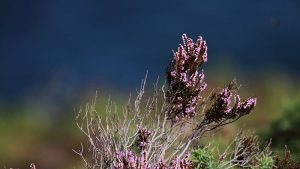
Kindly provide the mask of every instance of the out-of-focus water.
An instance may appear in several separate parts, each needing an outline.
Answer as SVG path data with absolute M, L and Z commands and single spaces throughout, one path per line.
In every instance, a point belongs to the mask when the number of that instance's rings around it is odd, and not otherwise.
M 152 77 L 163 75 L 165 66 L 172 55 L 172 49 L 176 49 L 182 33 L 186 33 L 195 39 L 197 35 L 202 35 L 207 40 L 209 51 L 208 69 L 214 69 L 209 64 L 220 63 L 230 60 L 235 62 L 242 70 L 250 72 L 259 70 L 263 68 L 278 69 L 285 69 L 291 73 L 296 74 L 300 73 L 298 66 L 299 59 L 300 33 L 300 0 L 287 0 L 243 1 L 238 0 L 220 1 L 215 0 L 207 1 L 186 1 L 172 0 L 160 1 L 156 0 L 148 1 L 91 1 L 65 0 L 41 1 L 36 0 L 32 1 L 0 1 L 0 79 L 0 100 L 14 100 L 29 95 L 36 97 L 34 93 L 48 92 L 56 98 L 73 97 L 80 88 L 90 86 L 118 88 L 131 90 L 135 88 L 148 69 Z

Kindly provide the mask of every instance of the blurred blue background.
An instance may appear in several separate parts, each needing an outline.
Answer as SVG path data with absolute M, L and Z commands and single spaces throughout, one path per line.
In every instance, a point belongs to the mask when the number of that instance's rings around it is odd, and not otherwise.
M 237 63 L 240 68 L 250 72 L 268 67 L 275 69 L 285 69 L 292 73 L 299 74 L 298 62 L 300 61 L 299 53 L 300 39 L 300 0 L 291 0 L 241 1 L 237 0 L 225 1 L 160 1 L 86 1 L 70 0 L 60 1 L 56 0 L 50 1 L 1 1 L 0 8 L 0 34 L 1 78 L 0 91 L 2 100 L 20 98 L 48 84 L 50 79 L 60 84 L 63 97 L 69 95 L 82 86 L 95 85 L 111 85 L 127 89 L 128 87 L 135 86 L 148 69 L 152 75 L 162 74 L 166 64 L 172 55 L 171 50 L 177 47 L 182 33 L 186 33 L 190 36 L 195 38 L 200 34 L 207 40 L 209 48 L 209 63 L 222 62 L 229 59 Z
M 217 78 L 221 79 L 227 76 L 226 71 L 230 72 L 228 79 L 235 77 L 239 79 L 248 79 L 247 85 L 255 88 L 263 85 L 263 80 L 271 79 L 275 82 L 284 83 L 286 90 L 291 90 L 299 80 L 300 71 L 299 67 L 300 27 L 300 0 L 266 0 L 262 1 L 236 0 L 219 1 L 215 0 L 208 1 L 192 0 L 188 1 L 170 0 L 160 1 L 156 0 L 148 1 L 112 1 L 94 0 L 88 1 L 70 0 L 58 1 L 60 0 L 44 1 L 40 0 L 24 1 L 11 0 L 7 1 L 1 0 L 0 5 L 0 109 L 0 114 L 4 117 L 12 115 L 19 117 L 24 112 L 30 115 L 29 120 L 34 115 L 44 117 L 45 121 L 53 120 L 57 122 L 70 117 L 74 109 L 84 98 L 93 96 L 95 90 L 111 93 L 128 93 L 134 91 L 145 74 L 149 69 L 150 83 L 155 80 L 158 75 L 164 76 L 165 66 L 172 57 L 172 49 L 176 49 L 181 40 L 182 33 L 187 33 L 189 37 L 196 38 L 199 34 L 207 40 L 208 48 L 208 62 L 205 67 L 209 80 Z M 8 161 L 14 161 L 6 156 L 2 158 Z M 251 94 L 259 95 L 263 93 L 255 93 L 256 89 Z M 274 85 L 277 83 L 270 83 L 265 85 Z M 58 162 L 57 166 L 65 166 Z M 284 89 L 276 88 L 275 91 Z

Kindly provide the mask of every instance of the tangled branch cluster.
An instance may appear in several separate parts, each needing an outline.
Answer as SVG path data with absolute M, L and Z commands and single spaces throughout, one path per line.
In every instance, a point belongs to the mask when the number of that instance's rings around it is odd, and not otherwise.
M 195 167 L 194 166 L 190 160 L 189 158 L 190 156 L 188 153 L 183 159 L 179 159 L 177 156 L 174 160 L 171 161 L 170 165 L 168 165 L 161 159 L 158 163 L 151 167 L 151 164 L 148 164 L 146 160 L 146 152 L 144 151 L 139 155 L 141 156 L 136 156 L 132 151 L 129 151 L 125 152 L 117 152 L 115 157 L 117 162 L 113 168 L 116 169 L 192 169 Z
M 78 122 L 77 125 L 87 138 L 88 146 L 82 146 L 81 150 L 74 151 L 83 159 L 86 168 L 91 169 L 109 168 L 120 169 L 194 169 L 195 167 L 189 157 L 189 151 L 195 141 L 202 137 L 205 133 L 227 124 L 233 122 L 243 116 L 249 114 L 256 104 L 256 98 L 249 98 L 243 101 L 240 101 L 235 82 L 232 82 L 223 89 L 218 94 L 214 94 L 207 99 L 201 95 L 206 86 L 204 79 L 204 71 L 199 69 L 207 60 L 207 48 L 206 43 L 200 36 L 195 43 L 183 33 L 182 38 L 183 44 L 180 44 L 167 70 L 167 82 L 161 89 L 155 83 L 153 95 L 148 98 L 144 97 L 146 77 L 142 82 L 141 87 L 134 101 L 129 100 L 127 105 L 120 112 L 113 103 L 109 100 L 105 112 L 96 112 L 96 98 L 91 105 L 87 105 L 85 110 L 80 110 L 77 118 Z M 211 105 L 208 109 L 204 109 L 207 105 Z M 235 101 L 231 104 L 233 97 Z
M 240 131 L 235 138 L 235 140 L 221 153 L 219 149 L 215 147 L 211 147 L 211 145 L 208 145 L 202 148 L 198 148 L 192 151 L 191 160 L 197 165 L 194 167 L 201 169 L 215 169 L 213 168 L 219 169 L 240 168 L 263 169 L 273 169 L 273 160 L 271 155 L 270 146 L 270 142 L 263 146 L 260 145 L 256 136 L 250 135 L 252 136 L 247 136 L 242 132 Z M 218 152 L 214 152 L 216 149 Z

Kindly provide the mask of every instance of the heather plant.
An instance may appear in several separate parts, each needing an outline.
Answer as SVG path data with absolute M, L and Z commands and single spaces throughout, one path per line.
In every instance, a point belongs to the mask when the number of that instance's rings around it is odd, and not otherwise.
M 296 160 L 291 159 L 291 152 L 286 146 L 285 150 L 285 154 L 284 157 L 282 157 L 278 155 L 274 156 L 274 165 L 276 169 L 300 169 L 300 162 L 298 161 L 294 161 Z
M 195 42 L 183 33 L 182 41 L 177 50 L 173 52 L 173 57 L 166 70 L 166 83 L 160 87 L 156 82 L 151 96 L 145 97 L 145 88 L 147 76 L 143 80 L 135 98 L 130 97 L 127 104 L 120 109 L 109 98 L 104 112 L 98 112 L 96 107 L 97 95 L 91 104 L 87 104 L 85 108 L 79 110 L 76 119 L 79 128 L 86 137 L 86 141 L 79 150 L 74 150 L 80 157 L 84 163 L 84 167 L 88 169 L 225 169 L 238 168 L 261 169 L 300 169 L 299 164 L 291 159 L 290 151 L 286 149 L 285 157 L 274 156 L 270 149 L 271 141 L 264 145 L 260 145 L 258 137 L 253 135 L 247 136 L 242 132 L 238 132 L 234 140 L 225 150 L 221 151 L 210 144 L 199 148 L 199 143 L 204 135 L 216 129 L 231 123 L 250 113 L 256 105 L 256 98 L 249 97 L 243 100 L 238 93 L 240 88 L 235 79 L 221 88 L 213 89 L 208 96 L 203 95 L 207 85 L 204 79 L 205 74 L 203 70 L 198 70 L 208 61 L 206 43 L 201 36 Z M 31 164 L 30 169 L 36 169 L 35 164 Z
M 92 169 L 101 168 L 128 169 L 191 169 L 195 168 L 195 164 L 190 158 L 190 151 L 195 143 L 206 133 L 237 120 L 243 116 L 249 114 L 256 104 L 256 98 L 248 98 L 241 101 L 238 91 L 239 87 L 234 80 L 220 89 L 213 90 L 209 96 L 204 96 L 203 93 L 207 85 L 204 81 L 205 74 L 203 70 L 199 70 L 203 64 L 207 62 L 207 48 L 206 43 L 201 36 L 195 42 L 184 34 L 182 34 L 182 41 L 177 50 L 173 52 L 173 59 L 171 60 L 166 72 L 166 82 L 162 87 L 158 87 L 158 82 L 154 86 L 153 94 L 149 97 L 145 97 L 145 87 L 147 76 L 143 81 L 135 99 L 129 99 L 128 104 L 119 111 L 112 101 L 108 101 L 105 112 L 98 113 L 96 109 L 96 99 L 84 109 L 80 110 L 77 117 L 77 125 L 87 138 L 87 146 L 82 145 L 81 150 L 74 151 L 83 159 L 86 168 Z M 237 158 L 234 165 L 242 166 L 248 162 L 248 158 L 242 158 L 240 154 L 249 153 L 249 149 L 238 147 L 238 152 L 232 157 Z M 211 160 L 209 155 L 201 157 L 201 159 Z
M 224 169 L 235 168 L 239 167 L 240 168 L 263 169 L 268 168 L 266 169 L 271 169 L 273 166 L 273 158 L 271 154 L 270 147 L 270 143 L 266 144 L 265 146 L 261 146 L 258 141 L 257 137 L 253 135 L 247 136 L 243 133 L 239 132 L 232 143 L 222 152 L 216 147 L 213 147 L 210 145 L 200 148 L 194 149 L 192 152 L 191 159 L 194 163 L 196 169 Z

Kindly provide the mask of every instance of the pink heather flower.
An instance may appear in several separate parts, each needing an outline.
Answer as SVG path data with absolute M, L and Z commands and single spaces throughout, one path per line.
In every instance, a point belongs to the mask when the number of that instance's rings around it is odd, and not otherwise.
M 139 155 L 135 155 L 132 151 L 127 151 L 125 152 L 117 152 L 115 156 L 115 165 L 114 163 L 113 169 L 194 169 L 194 167 L 191 161 L 189 160 L 190 154 L 188 153 L 183 157 L 185 158 L 180 159 L 177 157 L 168 165 L 161 159 L 157 164 L 153 164 L 152 166 L 147 162 L 146 151 L 142 151 Z
M 137 159 L 133 153 L 132 151 L 127 151 L 125 152 L 116 152 L 115 156 L 116 162 L 116 163 L 113 168 L 116 169 L 123 169 L 136 168 L 136 165 Z
M 30 169 L 36 169 L 36 167 L 34 163 L 30 164 Z
M 152 133 L 151 131 L 146 128 L 141 128 L 139 125 L 138 127 L 138 138 L 137 143 L 138 145 L 141 150 L 144 150 L 149 143 L 150 142 L 149 139 Z
M 256 106 L 256 98 L 248 98 L 245 103 L 247 104 L 244 105 L 244 109 L 248 109 L 247 108 Z
M 241 105 L 240 100 L 240 96 L 239 95 L 235 95 L 235 103 L 233 109 L 232 109 L 234 113 L 238 112 L 236 111 L 240 109 L 240 103 Z
M 155 169 L 167 169 L 167 166 L 163 160 L 161 159 L 158 164 L 153 168 Z
M 175 123 L 183 118 L 190 117 L 194 117 L 196 112 L 197 102 L 202 98 L 201 95 L 202 91 L 206 88 L 206 84 L 207 83 L 203 82 L 204 76 L 204 72 L 199 73 L 198 71 L 199 67 L 201 67 L 203 63 L 207 62 L 207 49 L 206 42 L 200 36 L 195 43 L 194 41 L 185 34 L 183 34 L 182 37 L 183 44 L 180 44 L 177 50 L 174 54 L 173 60 L 171 62 L 167 71 L 167 80 L 168 86 L 167 97 L 169 102 L 172 106 L 168 114 L 169 118 Z
M 178 157 L 175 157 L 174 161 L 173 159 L 172 161 L 169 167 L 170 168 L 163 168 L 166 169 L 193 169 L 195 168 L 192 163 L 189 159 L 190 155 L 188 152 L 183 159 L 179 159 Z
M 142 142 L 138 145 L 141 147 L 145 147 L 148 143 L 146 142 Z
M 244 115 L 245 114 L 249 114 L 249 113 L 256 105 L 256 103 L 257 99 L 255 98 L 249 98 L 242 103 L 241 104 L 240 109 L 237 110 L 241 112 L 240 113 Z
M 256 98 L 249 98 L 246 100 L 242 102 L 240 100 L 240 96 L 236 94 L 234 96 L 234 104 L 232 108 L 231 106 L 231 102 L 233 95 L 234 86 L 232 85 L 236 85 L 235 82 L 231 82 L 230 84 L 223 89 L 221 91 L 217 96 L 214 96 L 214 101 L 210 109 L 207 110 L 205 116 L 205 120 L 208 122 L 218 122 L 222 120 L 234 119 L 234 118 L 243 116 L 244 115 L 249 114 L 256 104 Z
M 172 71 L 171 74 L 172 77 L 176 77 L 176 71 Z

